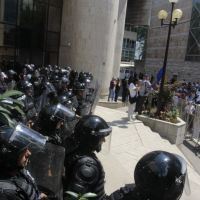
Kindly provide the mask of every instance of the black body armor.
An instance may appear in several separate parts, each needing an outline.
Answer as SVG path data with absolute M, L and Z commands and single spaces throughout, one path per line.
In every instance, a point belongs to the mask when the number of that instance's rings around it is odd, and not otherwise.
M 105 173 L 101 164 L 97 157 L 96 157 L 94 153 L 92 153 L 88 155 L 79 155 L 77 154 L 71 157 L 72 158 L 67 158 L 67 161 L 65 162 L 66 170 L 66 178 L 65 187 L 68 191 L 72 191 L 77 193 L 80 194 L 84 194 L 90 192 L 94 193 L 98 196 L 94 199 L 99 200 L 106 199 L 106 197 L 104 189 L 105 177 Z
M 25 170 L 21 170 L 18 175 L 14 176 L 16 177 L 6 178 L 4 176 L 3 180 L 0 180 L 0 199 L 11 200 L 39 200 L 39 192 L 37 187 L 33 179 L 28 171 L 24 169 Z
M 26 96 L 24 100 L 25 110 L 26 116 L 28 121 L 29 120 L 34 120 L 36 117 L 37 113 L 34 103 L 34 99 L 30 96 Z
M 110 200 L 146 200 L 141 197 L 140 193 L 136 191 L 136 188 L 134 184 L 128 184 L 118 190 L 112 193 L 108 198 Z

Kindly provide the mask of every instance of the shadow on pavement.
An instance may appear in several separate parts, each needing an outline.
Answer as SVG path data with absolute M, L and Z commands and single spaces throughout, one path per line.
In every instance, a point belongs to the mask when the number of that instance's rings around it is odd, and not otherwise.
M 120 128 L 128 128 L 128 125 L 138 123 L 142 123 L 142 122 L 137 120 L 137 119 L 130 121 L 128 121 L 128 117 L 122 117 L 121 119 L 112 121 L 113 122 L 109 122 L 107 123 L 111 126 L 116 126 Z
M 196 147 L 194 142 L 193 142 L 189 140 L 184 140 L 183 144 L 191 151 L 198 157 L 200 158 L 200 147 Z

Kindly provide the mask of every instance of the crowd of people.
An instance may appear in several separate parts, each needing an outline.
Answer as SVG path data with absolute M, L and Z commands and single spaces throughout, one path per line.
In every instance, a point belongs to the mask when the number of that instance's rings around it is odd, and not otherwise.
M 110 83 L 108 101 L 113 100 L 117 101 L 119 94 L 120 89 L 121 87 L 122 102 L 125 106 L 129 101 L 128 106 L 128 120 L 136 119 L 135 118 L 136 113 L 141 114 L 142 112 L 145 108 L 147 98 L 149 94 L 153 89 L 152 84 L 150 81 L 150 77 L 146 74 L 144 74 L 140 73 L 138 77 L 136 73 L 132 74 L 128 78 L 126 77 L 122 80 L 117 79 L 116 83 L 116 79 L 113 78 Z M 117 99 L 114 98 L 117 96 Z
M 116 102 L 120 94 L 123 105 L 128 105 L 128 119 L 130 120 L 135 118 L 135 115 L 140 114 L 145 110 L 149 110 L 149 106 L 157 106 L 157 99 L 150 97 L 150 94 L 157 93 L 159 92 L 159 81 L 154 79 L 154 77 L 147 74 L 143 74 L 131 73 L 129 77 L 125 77 L 125 78 L 121 80 L 113 78 L 110 83 L 108 101 L 112 100 Z M 167 82 L 168 86 L 171 90 L 172 94 L 172 105 L 176 108 L 181 110 L 180 112 L 185 114 L 185 115 L 189 116 L 189 121 L 192 122 L 194 117 L 195 109 L 195 105 L 200 104 L 200 82 L 187 82 L 184 80 L 178 82 L 178 77 L 175 73 L 171 79 Z M 192 123 L 190 123 L 190 127 L 192 127 Z M 180 116 L 183 117 L 185 120 L 185 116 Z M 181 103 L 181 108 L 179 107 Z
M 125 186 L 114 192 L 110 195 L 106 195 L 104 188 L 105 182 L 105 173 L 102 164 L 95 154 L 95 152 L 100 152 L 102 145 L 107 137 L 111 134 L 112 129 L 103 118 L 97 116 L 93 113 L 97 96 L 98 87 L 95 86 L 92 74 L 87 72 L 77 72 L 68 67 L 51 66 L 41 67 L 27 64 L 23 66 L 21 72 L 15 72 L 13 68 L 0 73 L 0 89 L 1 93 L 0 106 L 0 116 L 6 117 L 7 121 L 0 120 L 0 200 L 41 200 L 50 199 L 54 200 L 87 198 L 83 195 L 88 193 L 97 200 L 159 200 L 179 200 L 186 184 L 187 170 L 186 162 L 180 156 L 170 153 L 162 151 L 154 151 L 147 154 L 142 157 L 137 164 L 134 173 L 135 184 L 130 184 Z M 138 113 L 142 112 L 142 108 L 151 86 L 148 76 L 145 75 L 138 80 L 133 77 L 129 77 L 130 104 L 137 104 L 128 110 L 131 118 L 135 107 Z M 110 84 L 110 94 L 112 94 L 114 88 L 118 88 L 114 96 L 110 96 L 113 101 L 119 96 L 120 80 Z M 23 113 L 19 112 L 19 108 L 12 107 L 11 103 L 21 102 Z M 15 92 L 12 98 L 7 94 L 12 94 L 14 88 L 24 93 L 19 93 Z M 139 103 L 134 99 L 137 95 L 140 99 Z M 11 111 L 4 108 L 10 108 L 12 112 Z
M 191 83 L 192 82 L 187 82 L 184 80 L 181 82 L 180 82 L 174 91 L 173 96 L 173 102 L 174 106 L 178 109 L 180 113 L 180 117 L 182 117 L 187 123 L 187 131 L 191 136 L 194 132 L 194 127 L 193 129 L 194 121 L 195 117 L 199 117 L 198 110 L 197 108 L 200 103 L 200 86 L 199 82 L 195 82 Z

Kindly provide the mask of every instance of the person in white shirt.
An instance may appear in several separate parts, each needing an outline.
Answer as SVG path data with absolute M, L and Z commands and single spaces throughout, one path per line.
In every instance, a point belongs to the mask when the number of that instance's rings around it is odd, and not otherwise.
M 138 88 L 136 82 L 137 81 L 131 80 L 130 79 L 129 88 L 129 98 L 128 113 L 128 119 L 130 122 L 132 118 L 134 121 L 135 116 L 134 115 L 136 104 L 136 102 L 138 94 Z

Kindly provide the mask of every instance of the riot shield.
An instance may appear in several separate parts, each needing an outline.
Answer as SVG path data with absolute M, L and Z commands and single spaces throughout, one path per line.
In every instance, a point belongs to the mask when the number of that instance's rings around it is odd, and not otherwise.
M 60 146 L 54 145 L 50 143 L 47 143 L 44 151 L 38 153 L 31 156 L 30 163 L 28 167 L 28 169 L 31 173 L 32 175 L 35 179 L 37 185 L 41 192 L 43 192 L 50 196 L 51 199 L 60 200 L 64 199 L 63 198 L 63 197 L 62 176 L 64 172 L 64 170 L 65 148 Z
M 92 92 L 91 100 L 92 104 L 91 108 L 90 113 L 94 114 L 95 109 L 98 103 L 100 96 L 101 86 L 99 82 L 97 80 L 96 82 L 93 93 Z
M 89 115 L 91 110 L 91 103 L 89 102 L 81 102 L 83 103 L 79 104 L 78 109 L 77 107 L 76 114 L 77 114 L 82 117 L 82 116 Z

